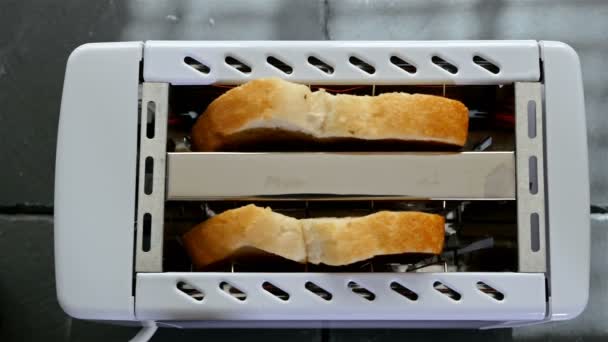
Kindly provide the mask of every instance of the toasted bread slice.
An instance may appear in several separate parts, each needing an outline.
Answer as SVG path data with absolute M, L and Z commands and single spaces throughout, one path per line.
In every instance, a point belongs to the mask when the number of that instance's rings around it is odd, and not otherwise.
M 254 80 L 230 90 L 212 102 L 198 119 L 192 130 L 193 149 L 200 151 L 251 150 L 251 146 L 259 145 L 282 150 L 284 145 L 295 141 L 298 145 L 311 146 L 321 144 L 327 146 L 337 142 L 382 143 L 405 143 L 455 146 L 462 147 L 466 142 L 468 130 L 468 110 L 461 102 L 438 96 L 418 94 L 396 93 L 385 93 L 377 96 L 333 95 L 322 90 L 312 92 L 308 86 L 289 82 L 278 78 Z
M 442 251 L 444 239 L 444 217 L 437 215 L 418 212 L 395 212 L 383 211 L 363 217 L 297 219 L 273 212 L 270 208 L 261 208 L 254 205 L 249 205 L 224 212 L 198 225 L 183 236 L 185 246 L 196 268 L 200 268 L 237 255 L 242 250 L 247 250 L 249 254 L 252 248 L 301 263 L 325 264 L 335 266 L 346 265 L 380 255 L 408 253 L 426 253 L 437 254 Z

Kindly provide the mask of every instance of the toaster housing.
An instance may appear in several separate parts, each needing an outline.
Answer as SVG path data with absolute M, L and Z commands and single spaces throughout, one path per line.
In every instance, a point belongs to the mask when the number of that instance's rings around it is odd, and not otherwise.
M 590 239 L 588 162 L 583 92 L 579 59 L 574 50 L 561 42 L 528 41 L 158 41 L 86 44 L 74 50 L 67 62 L 58 132 L 55 185 L 55 263 L 58 300 L 65 311 L 76 318 L 112 321 L 152 321 L 176 327 L 284 326 L 365 327 L 457 327 L 480 328 L 507 327 L 570 319 L 581 313 L 588 300 Z M 277 77 L 338 93 L 373 95 L 393 91 L 429 93 L 462 100 L 471 109 L 469 141 L 462 151 L 270 152 L 189 152 L 187 123 L 203 111 L 206 104 L 233 86 L 261 77 Z M 214 271 L 193 272 L 179 247 L 179 235 L 210 214 L 247 203 L 260 203 L 296 217 L 372 212 L 383 209 L 418 210 L 440 213 L 446 217 L 446 252 L 436 257 L 394 262 L 373 261 L 339 269 L 290 265 L 262 268 L 233 261 Z

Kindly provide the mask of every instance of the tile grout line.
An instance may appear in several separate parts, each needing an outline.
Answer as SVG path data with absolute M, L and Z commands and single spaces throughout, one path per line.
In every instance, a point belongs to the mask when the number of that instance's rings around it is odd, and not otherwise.
M 321 13 L 322 25 L 323 36 L 325 40 L 331 40 L 331 38 L 329 32 L 329 17 L 330 15 L 329 0 L 322 0 L 322 9 Z

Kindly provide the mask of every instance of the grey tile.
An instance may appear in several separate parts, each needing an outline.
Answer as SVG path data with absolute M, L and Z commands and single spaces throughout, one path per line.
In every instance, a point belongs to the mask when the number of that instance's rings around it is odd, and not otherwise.
M 225 342 L 238 341 L 248 341 L 281 342 L 286 341 L 295 342 L 318 342 L 322 341 L 321 336 L 321 330 L 309 329 L 302 330 L 298 329 L 192 329 L 188 330 L 172 329 L 160 329 L 151 340 L 152 342 L 171 341 L 221 341 Z
M 128 4 L 128 11 L 130 18 L 120 37 L 124 40 L 140 40 L 157 39 L 178 40 L 318 40 L 324 38 L 322 21 L 323 5 L 321 0 L 305 1 L 291 0 L 287 1 L 273 0 L 261 2 L 245 2 L 237 0 L 215 0 L 202 2 L 193 0 L 181 1 L 164 0 L 151 2 L 147 1 L 130 0 Z
M 581 59 L 585 91 L 589 147 L 592 203 L 608 203 L 608 134 L 608 122 L 605 115 L 605 109 L 608 104 L 608 70 L 605 66 L 605 57 L 608 53 L 608 19 L 608 2 L 596 0 L 592 1 L 543 0 L 531 1 L 497 1 L 467 0 L 446 2 L 437 0 L 383 1 L 351 0 L 343 1 L 329 0 L 328 23 L 328 34 L 330 39 L 339 40 L 440 40 L 467 39 L 525 39 L 554 40 L 566 42 L 576 49 Z
M 0 187 L 0 206 L 10 206 L 17 203 L 52 205 L 56 136 L 61 94 L 66 61 L 70 52 L 79 45 L 91 41 L 111 41 L 120 39 L 120 28 L 125 26 L 128 16 L 123 3 L 119 1 L 86 2 L 71 0 L 57 2 L 25 0 L 19 1 L 2 1 L 0 13 L 0 87 Z
M 69 334 L 70 320 L 59 307 L 56 299 L 54 275 L 52 240 L 53 242 L 52 223 L 49 217 L 0 216 L 0 341 L 65 341 Z
M 329 333 L 329 341 L 334 342 L 367 341 L 365 342 L 404 341 L 412 342 L 423 341 L 465 341 L 469 342 L 482 341 L 511 341 L 511 329 L 489 330 L 482 331 L 478 330 L 453 330 L 449 329 L 423 330 L 405 330 L 383 329 L 363 329 L 361 330 L 331 330 Z

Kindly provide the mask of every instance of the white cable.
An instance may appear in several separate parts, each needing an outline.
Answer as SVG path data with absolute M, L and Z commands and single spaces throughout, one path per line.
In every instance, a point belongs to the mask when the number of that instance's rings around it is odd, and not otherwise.
M 150 340 L 153 336 L 158 328 L 155 322 L 153 321 L 146 321 L 142 322 L 142 328 L 133 338 L 128 341 L 130 342 L 146 342 Z

